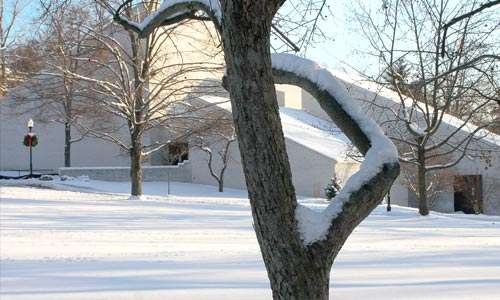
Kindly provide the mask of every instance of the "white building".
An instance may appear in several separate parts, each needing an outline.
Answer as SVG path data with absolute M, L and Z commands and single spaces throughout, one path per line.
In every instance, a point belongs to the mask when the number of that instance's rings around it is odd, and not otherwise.
M 456 165 L 450 168 L 435 172 L 435 178 L 442 179 L 440 191 L 430 201 L 431 209 L 446 212 L 451 212 L 462 209 L 473 202 L 480 207 L 481 211 L 488 214 L 500 214 L 500 136 L 485 130 L 480 130 L 476 135 L 482 138 L 477 141 L 473 141 L 471 148 L 484 149 L 490 154 L 484 159 L 467 155 Z M 389 108 L 396 112 L 401 105 L 399 98 L 395 92 L 362 78 L 341 72 L 333 71 L 334 75 L 343 82 L 350 94 L 370 117 L 374 119 L 380 124 L 386 124 L 395 117 L 380 107 Z M 292 106 L 303 110 L 319 118 L 330 119 L 313 98 L 307 92 L 296 87 L 289 87 L 283 90 L 284 94 L 280 100 L 286 105 L 294 100 Z M 417 207 L 418 205 L 415 194 L 407 185 L 407 181 L 400 175 L 391 189 L 391 198 L 393 203 L 405 206 Z M 464 122 L 450 115 L 444 114 L 443 120 L 436 136 L 447 136 L 459 128 Z M 455 136 L 458 141 L 467 136 L 477 128 L 472 124 L 468 124 L 459 130 Z M 455 157 L 462 153 L 456 152 L 449 158 L 452 162 Z
M 324 189 L 334 175 L 343 182 L 358 169 L 359 163 L 348 157 L 349 143 L 347 139 L 335 126 L 308 93 L 298 88 L 290 86 L 277 86 L 278 100 L 281 107 L 280 113 L 295 186 L 298 194 L 307 196 L 324 197 Z M 467 187 L 482 205 L 483 211 L 488 214 L 500 214 L 500 156 L 498 152 L 492 152 L 490 163 L 477 159 L 464 158 L 447 176 L 473 178 L 474 184 Z M 1 107 L 0 140 L 0 169 L 5 170 L 27 169 L 28 152 L 21 142 L 26 130 L 26 123 L 31 115 L 18 115 L 5 105 L 8 100 L 4 100 Z M 128 155 L 113 144 L 95 138 L 87 138 L 74 146 L 72 156 L 74 167 L 112 167 L 129 165 Z M 35 129 L 41 141 L 34 151 L 35 169 L 56 171 L 63 166 L 63 128 L 55 124 L 43 124 L 37 123 Z M 363 98 L 398 105 L 397 99 L 391 97 L 391 92 L 374 86 L 360 80 L 352 80 L 346 74 L 338 73 L 338 77 L 343 80 L 352 96 L 356 99 Z M 186 175 L 181 176 L 185 180 L 203 184 L 215 185 L 216 181 L 210 176 L 207 165 L 207 156 L 203 151 L 191 148 L 189 152 L 189 163 L 183 165 L 183 173 L 189 167 L 190 181 Z M 233 143 L 230 152 L 230 160 L 225 176 L 225 187 L 246 188 L 237 143 Z M 393 203 L 406 206 L 417 206 L 414 193 L 406 187 L 402 179 L 398 178 L 391 191 Z M 456 210 L 457 198 L 452 182 L 432 204 L 434 210 L 449 212 Z M 500 137 L 491 133 L 483 139 L 494 149 L 500 149 Z M 229 100 L 210 96 L 202 97 L 203 101 L 218 103 Z M 453 129 L 453 116 L 444 121 L 443 130 Z M 86 174 L 92 177 L 96 169 L 86 168 L 77 170 L 78 174 Z M 162 165 L 162 160 L 154 156 L 145 165 Z M 123 179 L 127 173 L 125 168 L 121 176 L 109 175 L 110 180 Z M 227 102 L 216 106 L 230 113 L 230 106 Z M 376 112 L 365 106 L 368 115 L 375 116 Z M 155 138 L 150 135 L 146 139 Z M 99 178 L 103 179 L 102 171 Z
M 359 163 L 351 159 L 347 154 L 350 148 L 348 140 L 335 126 L 313 98 L 309 94 L 297 87 L 277 85 L 277 95 L 294 185 L 298 194 L 307 196 L 324 197 L 324 189 L 334 175 L 342 183 L 359 168 Z M 453 178 L 433 203 L 432 209 L 442 211 L 455 211 L 460 205 L 460 198 L 471 198 L 480 203 L 485 213 L 500 215 L 500 137 L 490 133 L 483 140 L 493 149 L 490 162 L 465 158 L 446 175 Z M 99 139 L 88 137 L 72 146 L 72 170 L 63 170 L 68 174 L 86 174 L 97 179 L 122 180 L 128 177 L 129 156 L 116 145 Z M 0 170 L 27 170 L 29 154 L 21 142 L 27 130 L 26 123 L 31 118 L 36 119 L 36 111 L 20 115 L 11 99 L 7 97 L 0 100 Z M 36 122 L 34 130 L 38 135 L 40 144 L 33 150 L 34 169 L 56 172 L 64 165 L 64 128 L 61 124 Z M 388 120 L 372 105 L 366 105 L 375 101 L 383 106 L 395 107 L 399 106 L 399 101 L 391 91 L 380 87 L 344 73 L 336 72 L 335 75 L 344 83 L 354 99 L 357 99 L 368 115 L 380 122 Z M 171 168 L 167 171 L 180 173 L 170 178 L 204 184 L 217 184 L 208 171 L 206 153 L 191 147 L 188 156 L 189 161 L 175 170 Z M 225 176 L 225 187 L 246 188 L 237 143 L 231 145 L 230 161 Z M 393 203 L 408 206 L 416 206 L 415 194 L 408 189 L 400 175 L 391 191 Z M 150 168 L 146 167 L 145 180 L 166 179 L 160 175 L 163 170 L 157 166 L 167 163 L 170 149 L 166 148 L 166 153 L 157 153 L 144 163 L 154 167 Z M 457 122 L 453 117 L 447 116 L 441 129 L 444 133 L 455 128 Z M 187 48 L 185 52 L 194 55 L 199 47 L 192 46 L 194 38 L 188 43 L 177 43 L 178 48 Z M 157 131 L 150 131 L 144 138 L 149 141 L 164 139 L 165 133 Z M 468 183 L 465 191 L 455 191 L 453 182 L 457 179 L 463 179 Z M 193 37 L 199 34 L 195 25 L 189 33 Z M 218 108 L 230 113 L 229 105 L 219 105 Z M 211 97 L 201 97 L 207 102 L 222 100 Z M 222 61 L 220 56 L 213 61 Z M 72 136 L 79 136 L 76 131 Z

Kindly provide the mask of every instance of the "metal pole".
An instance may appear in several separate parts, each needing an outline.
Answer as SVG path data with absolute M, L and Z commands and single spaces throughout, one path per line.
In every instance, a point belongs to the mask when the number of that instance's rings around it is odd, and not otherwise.
M 29 147 L 30 151 L 30 158 L 29 173 L 30 171 L 29 175 L 29 178 L 32 178 L 33 177 L 33 173 L 32 156 L 32 136 L 31 138 Z M 29 133 L 33 132 L 32 131 L 32 129 L 30 126 L 29 128 Z
M 168 170 L 167 175 L 167 195 L 170 195 L 170 168 L 166 169 Z

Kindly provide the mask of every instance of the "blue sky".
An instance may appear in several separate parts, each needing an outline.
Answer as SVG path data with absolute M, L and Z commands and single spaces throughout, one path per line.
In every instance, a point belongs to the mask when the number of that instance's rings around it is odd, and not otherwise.
M 327 28 L 327 34 L 335 40 L 317 44 L 306 52 L 306 56 L 310 58 L 334 68 L 350 71 L 350 67 L 368 73 L 373 73 L 377 71 L 376 62 L 369 58 L 365 57 L 361 58 L 356 52 L 356 49 L 362 49 L 368 47 L 363 42 L 363 38 L 356 30 L 357 25 L 352 19 L 352 10 L 358 1 L 346 0 L 332 0 L 330 5 L 334 7 L 334 17 L 329 17 L 327 21 L 322 24 L 323 28 Z M 23 8 L 21 18 L 23 22 L 17 22 L 17 28 L 22 31 L 28 26 L 31 19 L 37 15 L 39 7 L 39 0 L 20 0 Z M 380 6 L 381 0 L 372 0 L 364 3 L 369 3 L 375 6 Z M 4 0 L 7 10 L 12 4 L 14 0 Z
M 331 5 L 334 6 L 333 17 L 328 19 L 322 28 L 326 29 L 329 36 L 333 37 L 334 41 L 329 41 L 316 45 L 313 49 L 309 49 L 305 56 L 333 68 L 350 72 L 354 70 L 370 75 L 375 75 L 378 71 L 378 62 L 375 58 L 360 54 L 358 50 L 365 51 L 369 50 L 369 45 L 365 38 L 360 31 L 358 23 L 354 18 L 353 10 L 358 7 L 360 1 L 365 6 L 370 6 L 370 9 L 375 10 L 381 8 L 382 0 L 362 0 L 358 1 L 354 0 L 332 0 Z
M 25 29 L 30 28 L 33 17 L 36 16 L 39 5 L 39 0 L 19 0 L 19 5 L 20 11 L 19 15 L 16 20 L 13 33 L 22 32 L 27 34 L 31 33 Z M 5 17 L 4 24 L 10 22 L 12 11 L 13 6 L 16 1 L 14 0 L 4 0 L 5 13 L 4 14 Z

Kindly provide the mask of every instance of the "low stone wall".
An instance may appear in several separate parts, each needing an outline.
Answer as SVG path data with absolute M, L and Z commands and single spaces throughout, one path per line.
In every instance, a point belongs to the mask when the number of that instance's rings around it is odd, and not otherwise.
M 130 167 L 70 167 L 68 168 L 59 168 L 59 175 L 63 177 L 63 175 L 72 177 L 87 176 L 91 179 L 107 181 L 130 181 Z M 182 182 L 192 182 L 192 174 L 191 165 L 187 160 L 186 162 L 173 166 L 143 166 L 143 181 L 166 181 L 168 180 Z

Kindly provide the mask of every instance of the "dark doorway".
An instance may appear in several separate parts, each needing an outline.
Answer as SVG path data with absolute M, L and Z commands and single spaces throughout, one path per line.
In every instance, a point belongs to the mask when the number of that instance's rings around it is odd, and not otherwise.
M 188 143 L 172 143 L 168 145 L 168 164 L 171 165 L 176 165 L 183 162 L 183 161 L 188 160 L 189 156 L 189 148 Z
M 482 185 L 482 175 L 461 175 L 459 176 L 455 176 L 454 181 L 454 203 L 455 211 L 461 211 L 467 214 L 479 214 L 483 212 Z

